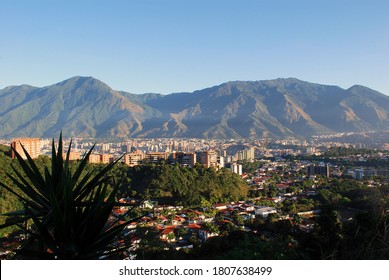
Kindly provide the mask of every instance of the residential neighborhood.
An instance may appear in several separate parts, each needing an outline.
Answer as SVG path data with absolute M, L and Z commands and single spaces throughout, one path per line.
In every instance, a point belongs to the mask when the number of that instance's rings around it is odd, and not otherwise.
M 285 244 L 287 250 L 296 250 L 305 242 L 303 236 L 316 236 L 318 230 L 322 230 L 319 222 L 331 206 L 336 212 L 336 219 L 331 223 L 353 223 L 357 217 L 369 209 L 367 198 L 386 187 L 389 180 L 389 151 L 350 143 L 338 143 L 315 139 L 311 143 L 295 139 L 277 140 L 264 139 L 256 140 L 154 139 L 135 139 L 125 142 L 107 142 L 94 144 L 86 139 L 64 139 L 64 157 L 77 166 L 87 150 L 93 148 L 89 158 L 89 169 L 102 168 L 108 164 L 118 165 L 113 174 L 122 185 L 116 197 L 116 205 L 111 213 L 110 222 L 126 225 L 116 241 L 118 247 L 129 247 L 120 258 L 129 259 L 155 258 L 158 254 L 168 254 L 164 257 L 174 257 L 200 253 L 217 240 L 224 240 L 237 231 L 272 244 L 280 234 L 289 241 Z M 16 152 L 21 144 L 32 151 L 38 161 L 46 160 L 50 147 L 48 140 L 25 138 L 11 142 Z M 2 257 L 6 259 L 15 239 L 4 243 Z M 71 142 L 71 152 L 66 152 Z M 3 146 L 11 144 L 3 140 Z M 389 207 L 385 206 L 384 211 L 389 212 Z M 22 241 L 24 236 L 18 235 Z

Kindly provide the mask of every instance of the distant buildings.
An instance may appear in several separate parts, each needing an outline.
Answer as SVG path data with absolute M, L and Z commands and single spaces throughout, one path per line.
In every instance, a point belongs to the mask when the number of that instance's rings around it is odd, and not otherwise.
M 235 173 L 239 175 L 242 175 L 242 165 L 240 164 L 232 163 L 230 167 L 232 173 Z
M 320 175 L 328 178 L 330 174 L 329 167 L 328 165 L 323 166 L 311 165 L 307 167 L 307 176 L 316 175 Z
M 243 160 L 250 161 L 254 160 L 255 156 L 255 151 L 254 147 L 249 147 L 249 148 L 239 151 L 234 155 L 235 160 Z
M 41 153 L 41 140 L 37 138 L 20 138 L 18 139 L 14 139 L 11 144 L 12 148 L 13 148 L 11 152 L 12 158 L 16 157 L 14 150 L 18 153 L 20 154 L 23 159 L 27 159 L 27 158 L 22 148 L 22 146 L 33 159 L 37 158 Z
M 114 155 L 110 154 L 90 154 L 88 162 L 91 163 L 102 163 L 106 164 L 111 163 L 115 160 Z
M 81 158 L 81 153 L 79 152 L 75 152 L 71 151 L 69 154 L 69 161 L 73 161 L 80 160 Z M 63 153 L 63 158 L 66 159 L 67 155 L 67 153 Z
M 100 155 L 98 154 L 90 154 L 89 159 L 89 163 L 100 163 Z
M 365 173 L 363 169 L 355 169 L 352 176 L 356 179 L 359 180 L 361 180 L 365 175 Z

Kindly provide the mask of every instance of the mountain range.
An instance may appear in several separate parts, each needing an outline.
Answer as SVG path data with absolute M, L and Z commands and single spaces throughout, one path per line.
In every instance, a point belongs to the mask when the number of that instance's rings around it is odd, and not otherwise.
M 333 86 L 310 83 L 293 78 L 258 81 L 235 81 L 192 92 L 173 93 L 166 95 L 152 93 L 136 94 L 114 90 L 104 83 L 92 77 L 81 77 L 77 76 L 50 86 L 40 88 L 27 85 L 5 87 L 0 92 L 0 138 L 29 137 L 53 138 L 62 130 L 65 136 L 78 137 L 148 137 L 244 138 L 255 137 L 285 137 L 289 136 L 304 137 L 342 132 L 355 132 L 389 130 L 389 97 L 383 94 L 363 86 L 355 85 L 348 89 Z

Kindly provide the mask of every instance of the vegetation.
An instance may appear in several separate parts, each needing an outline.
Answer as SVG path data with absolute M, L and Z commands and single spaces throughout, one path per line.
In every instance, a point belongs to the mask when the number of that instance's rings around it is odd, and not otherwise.
M 198 164 L 193 168 L 184 167 L 162 163 L 158 165 L 154 164 L 148 164 L 136 166 L 131 168 L 125 165 L 119 165 L 112 171 L 116 178 L 131 178 L 127 183 L 123 184 L 119 191 L 122 196 L 131 196 L 131 194 L 136 194 L 140 197 L 147 197 L 156 199 L 162 203 L 170 203 L 178 205 L 200 207 L 203 201 L 217 202 L 238 200 L 246 197 L 248 192 L 247 183 L 240 178 L 237 174 L 232 173 L 226 169 L 217 170 L 213 168 L 206 168 Z
M 306 136 L 328 134 L 333 132 L 352 131 L 385 130 L 389 129 L 386 117 L 389 113 L 389 97 L 362 87 L 353 87 L 352 91 L 328 86 L 312 84 L 295 79 L 280 79 L 265 81 L 246 82 L 240 81 L 232 82 L 190 93 L 180 93 L 165 95 L 153 94 L 139 95 L 113 90 L 102 82 L 91 77 L 73 77 L 55 85 L 39 88 L 24 85 L 0 90 L 0 102 L 2 106 L 0 138 L 17 133 L 21 135 L 45 137 L 58 131 L 58 127 L 65 127 L 68 135 L 73 134 L 82 137 L 139 137 L 150 134 L 154 137 L 170 137 L 235 138 L 265 137 Z M 182 125 L 172 126 L 167 130 L 161 125 L 170 121 L 172 113 L 179 113 L 182 121 Z M 346 119 L 347 110 L 351 110 L 356 114 Z M 381 114 L 369 114 L 375 111 Z M 192 108 L 196 108 L 195 115 Z
M 119 257 L 120 250 L 126 250 L 134 238 L 140 240 L 130 254 L 139 259 L 389 259 L 389 188 L 387 180 L 381 179 L 371 188 L 366 181 L 343 177 L 327 177 L 303 178 L 304 172 L 288 173 L 288 168 L 275 169 L 267 174 L 267 181 L 261 188 L 253 187 L 249 193 L 247 183 L 238 176 L 224 169 L 218 170 L 197 165 L 191 168 L 168 164 L 148 164 L 132 167 L 119 163 L 108 165 L 99 164 L 89 165 L 84 160 L 72 163 L 59 158 L 59 150 L 53 154 L 53 159 L 41 157 L 34 161 L 11 160 L 9 147 L 0 147 L 0 162 L 4 168 L 0 170 L 1 184 L 0 195 L 2 212 L 10 212 L 16 208 L 24 210 L 4 217 L 1 223 L 15 226 L 2 229 L 5 236 L 16 229 L 25 229 L 23 221 L 29 220 L 28 232 L 30 241 L 19 250 L 17 257 L 48 258 L 95 258 L 99 256 Z M 169 209 L 154 211 L 153 215 L 167 217 L 161 225 L 172 226 L 174 218 L 183 213 L 190 220 L 196 220 L 200 211 L 209 220 L 203 222 L 200 228 L 212 235 L 219 235 L 206 239 L 198 230 L 185 226 L 178 226 L 165 237 L 169 240 L 184 240 L 192 249 L 184 248 L 177 251 L 172 243 L 160 241 L 160 230 L 148 219 L 138 224 L 134 235 L 128 231 L 117 239 L 120 227 L 116 229 L 117 221 L 107 219 L 115 203 L 114 196 L 120 197 L 151 198 L 161 204 L 184 205 L 182 212 Z M 213 203 L 247 200 L 249 195 L 257 205 L 275 207 L 279 212 L 266 217 L 246 215 L 239 210 L 222 212 L 212 208 Z M 69 200 L 65 186 L 73 185 L 72 190 L 76 190 L 81 183 L 90 184 L 92 191 L 79 200 L 81 192 L 74 192 L 74 200 Z M 147 213 L 143 209 L 130 207 L 122 219 L 126 224 Z M 296 213 L 319 209 L 320 214 L 310 217 L 301 216 Z M 244 163 L 253 172 L 263 163 Z M 47 192 L 49 182 L 60 182 L 52 192 Z M 279 188 L 278 184 L 284 180 L 290 181 L 289 187 Z M 104 246 L 96 240 L 105 235 L 109 235 Z M 93 225 L 82 219 L 86 214 L 93 219 Z M 270 199 L 281 195 L 285 198 L 278 203 Z M 31 193 L 28 184 L 38 193 L 40 200 L 35 199 L 35 193 Z M 89 227 L 100 234 L 94 236 L 83 225 Z M 75 232 L 83 232 L 89 238 L 87 243 L 83 234 L 71 234 Z M 70 224 L 68 212 L 76 218 Z M 82 246 L 77 242 L 83 238 Z M 62 230 L 69 227 L 72 231 Z M 80 174 L 78 181 L 75 174 Z M 315 194 L 307 195 L 307 191 Z
M 14 174 L 6 173 L 12 184 L 5 182 L 0 182 L 1 187 L 13 194 L 20 200 L 23 206 L 21 210 L 4 214 L 11 218 L 0 228 L 4 228 L 13 225 L 20 227 L 27 236 L 21 247 L 16 252 L 16 258 L 49 259 L 93 259 L 113 257 L 117 257 L 120 252 L 127 249 L 127 245 L 117 244 L 116 238 L 125 226 L 133 221 L 132 220 L 119 224 L 117 219 L 110 219 L 113 208 L 116 204 L 116 196 L 118 188 L 107 173 L 116 163 L 109 164 L 96 174 L 92 172 L 85 172 L 85 167 L 93 147 L 78 164 L 72 169 L 69 162 L 70 146 L 65 161 L 63 158 L 62 137 L 60 137 L 57 151 L 53 139 L 51 165 L 44 167 L 44 173 L 39 169 L 35 161 L 26 153 L 27 157 L 26 161 L 15 151 L 22 172 L 12 167 Z M 115 186 L 111 191 L 108 186 L 108 182 Z M 32 223 L 31 227 L 26 225 Z

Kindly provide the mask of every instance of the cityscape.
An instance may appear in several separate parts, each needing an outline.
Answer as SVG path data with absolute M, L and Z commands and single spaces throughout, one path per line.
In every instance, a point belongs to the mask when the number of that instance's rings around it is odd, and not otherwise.
M 343 231 L 372 209 L 379 206 L 384 216 L 388 214 L 389 150 L 386 142 L 351 143 L 334 141 L 352 136 L 359 140 L 358 134 L 347 133 L 314 137 L 310 140 L 301 140 L 292 138 L 275 140 L 267 138 L 259 139 L 192 139 L 169 138 L 137 139 L 94 142 L 85 138 L 63 139 L 63 157 L 74 163 L 80 162 L 87 152 L 94 148 L 87 158 L 90 166 L 120 165 L 119 170 L 143 168 L 129 178 L 116 196 L 117 205 L 112 209 L 111 218 L 123 222 L 136 218 L 125 227 L 113 244 L 120 246 L 126 245 L 128 250 L 115 257 L 124 259 L 181 258 L 218 258 L 223 256 L 220 250 L 216 253 L 207 251 L 217 239 L 226 240 L 235 234 L 248 234 L 252 238 L 272 243 L 274 238 L 284 236 L 282 242 L 288 242 L 267 256 L 252 254 L 252 258 L 274 258 L 277 250 L 288 258 L 325 258 L 339 250 L 335 258 L 352 258 L 332 244 L 319 255 L 306 253 L 303 236 L 317 236 L 321 226 L 319 222 L 325 209 L 335 216 L 330 227 L 339 227 L 337 234 L 347 235 Z M 204 191 L 197 199 L 187 197 L 165 183 L 152 182 L 168 175 L 169 168 L 180 168 L 179 174 L 170 174 L 178 179 L 183 170 L 195 170 L 200 173 L 210 169 L 215 178 L 226 172 L 237 176 L 231 186 L 240 189 L 237 195 L 213 195 Z M 16 153 L 26 160 L 25 151 L 36 160 L 51 156 L 53 140 L 36 138 L 17 138 L 11 140 L 1 140 L 0 145 L 11 148 L 9 156 L 16 159 Z M 135 186 L 138 176 L 143 177 L 145 172 L 151 175 L 149 184 L 159 185 L 161 190 L 150 192 L 151 186 Z M 21 241 L 17 238 L 3 243 L 2 259 L 13 255 L 11 248 Z M 382 255 L 368 255 L 373 258 L 386 256 L 386 249 Z M 236 252 L 231 254 L 236 258 L 245 258 Z M 382 199 L 371 201 L 379 192 Z M 157 173 L 149 173 L 148 168 L 158 169 Z M 346 242 L 346 236 L 337 240 Z M 230 248 L 234 252 L 238 248 Z M 115 178 L 119 181 L 124 178 Z
M 347 1 L 188 0 L 151 1 L 117 0 L 17 1 L 0 1 L 0 245 L 1 279 L 116 279 L 125 277 L 167 279 L 241 279 L 258 278 L 311 280 L 333 278 L 359 280 L 384 277 L 389 259 L 389 0 Z

